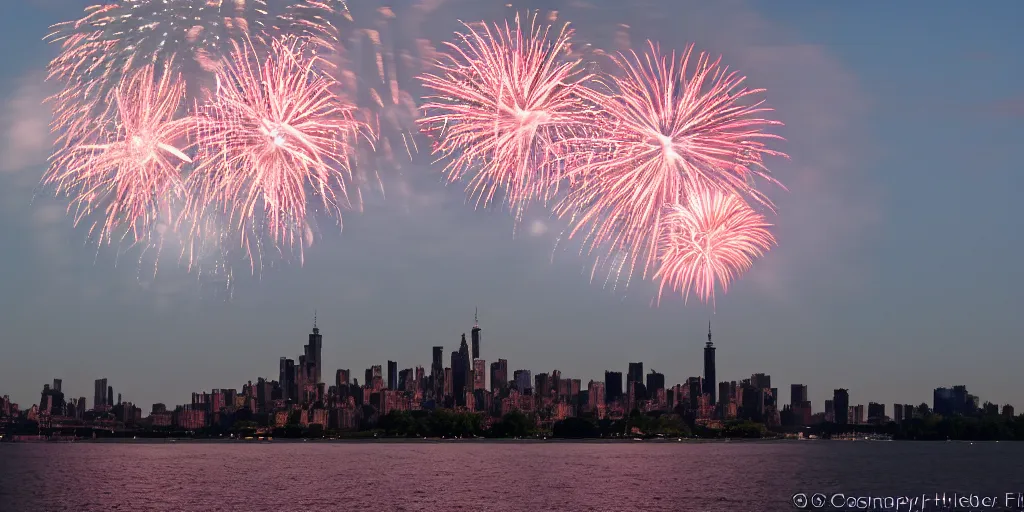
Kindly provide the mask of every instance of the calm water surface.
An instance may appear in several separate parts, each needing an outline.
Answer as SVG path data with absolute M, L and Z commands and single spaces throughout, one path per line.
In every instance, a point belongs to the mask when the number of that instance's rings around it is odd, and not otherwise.
M 1024 443 L 816 442 L 685 443 L 421 442 L 395 443 L 132 443 L 0 444 L 0 511 L 219 510 L 333 511 L 338 510 L 489 510 L 498 511 L 583 510 L 600 511 L 661 510 L 731 512 L 796 510 L 791 501 L 794 493 L 842 493 L 853 496 L 933 495 L 938 492 L 1000 496 L 1024 491 Z M 1021 510 L 1002 506 L 984 510 Z

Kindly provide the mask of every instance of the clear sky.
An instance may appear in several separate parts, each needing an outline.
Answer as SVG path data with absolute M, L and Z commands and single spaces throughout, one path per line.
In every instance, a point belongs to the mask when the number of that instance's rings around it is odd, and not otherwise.
M 92 397 L 92 379 L 106 377 L 117 393 L 147 409 L 151 403 L 184 404 L 194 391 L 236 387 L 262 376 L 277 379 L 278 357 L 300 355 L 316 309 L 324 340 L 325 378 L 346 367 L 360 378 L 365 367 L 392 359 L 402 368 L 429 364 L 432 344 L 453 350 L 480 307 L 483 359 L 506 358 L 511 369 L 560 370 L 565 377 L 602 380 L 604 369 L 625 370 L 629 361 L 641 361 L 675 383 L 700 372 L 708 318 L 713 322 L 720 380 L 739 380 L 756 372 L 769 373 L 787 403 L 789 383 L 806 383 L 816 412 L 835 387 L 850 388 L 851 404 L 931 402 L 933 387 L 965 383 L 981 399 L 1024 406 L 1018 377 L 1024 353 L 1022 322 L 1024 227 L 1015 205 L 1023 185 L 1018 144 L 1024 135 L 1024 37 L 1018 28 L 1024 9 L 1020 2 L 769 2 L 646 0 L 619 7 L 609 0 L 522 1 L 516 6 L 556 8 L 562 21 L 573 21 L 580 39 L 608 48 L 619 23 L 627 24 L 634 48 L 649 38 L 679 50 L 691 41 L 747 75 L 751 85 L 768 88 L 767 99 L 787 126 L 780 130 L 792 160 L 769 163 L 789 191 L 772 190 L 780 211 L 773 219 L 780 245 L 711 307 L 671 298 L 652 308 L 653 284 L 640 282 L 615 292 L 589 280 L 588 261 L 569 250 L 553 250 L 561 226 L 536 209 L 514 239 L 508 213 L 472 210 L 460 186 L 443 186 L 439 166 L 405 165 L 401 175 L 383 175 L 386 198 L 371 194 L 364 212 L 347 215 L 343 234 L 328 230 L 306 256 L 305 264 L 269 269 L 260 280 L 241 276 L 231 302 L 208 294 L 170 258 L 156 280 L 141 278 L 131 253 L 119 260 L 84 244 L 85 233 L 64 216 L 61 201 L 32 197 L 48 153 L 45 65 L 55 50 L 41 41 L 49 24 L 79 16 L 81 0 L 37 0 L 6 5 L 0 31 L 6 51 L 0 54 L 0 378 L 0 391 L 25 406 L 37 402 L 43 384 L 62 377 L 66 395 Z M 510 12 L 501 0 L 430 0 L 421 36 L 439 42 L 456 29 L 456 19 L 498 21 Z

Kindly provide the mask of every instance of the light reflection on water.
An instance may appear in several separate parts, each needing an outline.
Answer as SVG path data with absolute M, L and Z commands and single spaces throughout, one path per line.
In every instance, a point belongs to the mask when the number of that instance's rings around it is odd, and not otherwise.
M 583 510 L 770 511 L 795 510 L 790 501 L 795 492 L 878 496 L 934 494 L 938 492 L 1000 496 L 1020 490 L 1019 462 L 1024 459 L 1024 443 L 806 442 L 663 443 L 599 442 L 408 442 L 279 442 L 260 444 L 192 442 L 33 444 L 0 444 L 0 511 L 64 510 L 75 511 L 138 510 L 475 510 Z

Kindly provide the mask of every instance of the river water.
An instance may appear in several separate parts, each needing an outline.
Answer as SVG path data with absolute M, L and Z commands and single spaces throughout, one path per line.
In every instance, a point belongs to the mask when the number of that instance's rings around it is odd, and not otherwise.
M 863 506 L 836 508 L 829 502 L 822 510 L 887 510 L 880 498 L 917 497 L 917 505 L 900 505 L 899 510 L 949 510 L 930 500 L 937 494 L 998 498 L 997 506 L 968 507 L 955 510 L 1024 510 L 1006 494 L 1024 493 L 1024 443 L 791 441 L 781 442 L 452 442 L 413 441 L 409 442 L 279 442 L 259 444 L 206 442 L 0 444 L 0 511 L 106 511 L 111 510 L 200 511 L 349 511 L 432 510 L 503 511 L 580 510 L 603 511 L 653 510 L 732 512 L 796 510 L 792 496 L 803 492 L 809 499 L 819 493 L 833 503 L 843 504 L 833 496 L 877 498 Z

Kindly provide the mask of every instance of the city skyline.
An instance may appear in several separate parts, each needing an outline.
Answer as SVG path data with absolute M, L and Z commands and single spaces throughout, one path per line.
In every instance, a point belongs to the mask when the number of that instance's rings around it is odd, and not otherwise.
M 694 377 L 699 379 L 698 388 L 713 406 L 729 395 L 736 399 L 737 390 L 733 388 L 742 382 L 751 382 L 754 388 L 772 390 L 771 401 L 779 412 L 785 407 L 800 407 L 807 418 L 819 414 L 832 419 L 835 406 L 847 410 L 862 421 L 875 416 L 865 414 L 878 406 L 882 416 L 900 414 L 903 409 L 923 404 L 939 406 L 939 391 L 943 391 L 943 402 L 974 403 L 976 408 L 983 402 L 975 395 L 969 394 L 963 384 L 933 388 L 931 400 L 901 402 L 875 398 L 862 403 L 851 402 L 849 387 L 834 387 L 817 408 L 809 398 L 808 385 L 803 383 L 781 384 L 778 375 L 773 386 L 770 372 L 751 373 L 749 378 L 726 377 L 724 381 L 715 380 L 718 373 L 717 347 L 713 342 L 712 322 L 708 321 L 707 340 L 703 348 L 703 359 L 700 373 L 674 383 L 650 366 L 645 370 L 643 361 L 628 362 L 627 371 L 617 368 L 604 369 L 602 378 L 589 378 L 562 373 L 559 369 L 519 368 L 500 357 L 491 361 L 481 358 L 483 330 L 479 322 L 479 308 L 474 308 L 474 320 L 469 343 L 464 332 L 450 354 L 450 366 L 445 366 L 445 346 L 430 346 L 430 365 L 414 364 L 406 368 L 390 358 L 385 365 L 373 364 L 366 367 L 364 379 L 360 383 L 360 371 L 350 367 L 330 369 L 322 359 L 323 337 L 314 311 L 312 329 L 299 357 L 279 356 L 278 373 L 260 376 L 247 380 L 249 387 L 258 381 L 279 385 L 282 400 L 289 403 L 306 404 L 322 400 L 328 389 L 343 384 L 375 389 L 400 390 L 416 378 L 416 386 L 424 386 L 424 377 L 444 376 L 435 392 L 459 397 L 474 389 L 483 389 L 489 392 L 508 386 L 521 388 L 521 392 L 534 389 L 534 376 L 559 375 L 561 379 L 580 382 L 580 393 L 592 392 L 592 384 L 603 394 L 630 396 L 631 382 L 637 382 L 646 386 L 644 392 L 649 394 L 652 381 L 663 390 L 689 386 Z M 105 377 L 94 379 L 94 390 L 90 411 L 127 403 L 148 411 L 153 405 L 181 407 L 176 401 L 164 401 L 147 404 L 123 398 L 121 393 L 114 394 L 114 388 Z M 197 395 L 208 394 L 208 390 L 237 390 L 246 386 L 222 386 L 208 387 L 192 392 L 194 406 Z M 323 379 L 325 368 L 335 375 L 336 386 Z M 52 389 L 61 391 L 64 379 L 54 377 Z M 454 406 L 465 407 L 466 403 L 455 397 Z M 68 393 L 66 400 L 78 400 L 76 393 Z M 6 395 L 0 395 L 21 406 L 21 402 Z M 519 382 L 519 373 L 524 373 L 525 381 Z M 495 381 L 495 376 L 504 376 L 500 383 Z M 445 383 L 443 379 L 453 379 L 453 383 Z M 787 389 L 790 395 L 784 396 L 782 391 Z M 43 387 L 44 396 L 50 384 Z M 1013 403 L 1003 403 L 1012 409 Z
M 677 51 L 692 42 L 747 76 L 749 86 L 767 88 L 792 160 L 769 163 L 789 192 L 775 194 L 780 215 L 770 217 L 780 244 L 718 300 L 716 308 L 667 296 L 657 309 L 650 304 L 657 287 L 636 277 L 627 289 L 604 287 L 603 275 L 590 282 L 590 260 L 558 242 L 562 226 L 542 209 L 530 210 L 513 238 L 513 219 L 500 209 L 474 211 L 460 185 L 447 186 L 426 153 L 397 172 L 382 172 L 385 195 L 367 189 L 365 210 L 346 215 L 343 233 L 326 228 L 303 264 L 268 268 L 257 278 L 237 267 L 234 300 L 223 302 L 215 277 L 187 275 L 168 250 L 156 278 L 138 268 L 138 253 L 87 246 L 85 228 L 73 228 L 62 203 L 35 191 L 49 151 L 45 66 L 56 50 L 41 40 L 51 24 L 79 16 L 86 0 L 11 3 L 0 25 L 19 50 L 0 57 L 0 236 L 6 242 L 0 265 L 0 388 L 20 402 L 36 401 L 40 384 L 58 375 L 66 387 L 91 397 L 96 377 L 130 388 L 136 403 L 172 402 L 202 387 L 245 382 L 254 372 L 271 376 L 283 346 L 299 346 L 314 308 L 325 333 L 324 364 L 329 368 L 363 368 L 390 360 L 428 362 L 429 346 L 444 345 L 446 359 L 464 331 L 471 338 L 471 309 L 479 303 L 486 359 L 498 352 L 514 366 L 595 377 L 606 368 L 624 371 L 628 361 L 645 361 L 675 383 L 700 372 L 707 317 L 713 317 L 720 379 L 763 371 L 809 385 L 810 401 L 820 405 L 834 387 L 846 386 L 855 395 L 902 403 L 924 402 L 936 385 L 961 383 L 996 403 L 1024 403 L 1024 391 L 1013 381 L 1024 354 L 1024 329 L 1014 314 L 1024 300 L 1024 282 L 1016 269 L 1024 240 L 1013 206 L 1022 184 L 1016 148 L 1024 133 L 1020 58 L 1024 37 L 1014 24 L 1024 6 L 1008 3 L 923 10 L 899 3 L 872 8 L 797 0 L 767 7 L 754 2 L 681 2 L 653 0 L 642 10 L 601 1 L 545 3 L 560 6 L 559 21 L 573 22 L 580 40 L 613 49 L 619 24 L 630 25 L 630 46 L 641 47 L 648 36 Z M 422 36 L 436 42 L 450 39 L 459 19 L 501 21 L 511 13 L 498 2 L 446 0 L 424 16 Z M 545 2 L 516 2 L 520 8 L 544 6 Z

